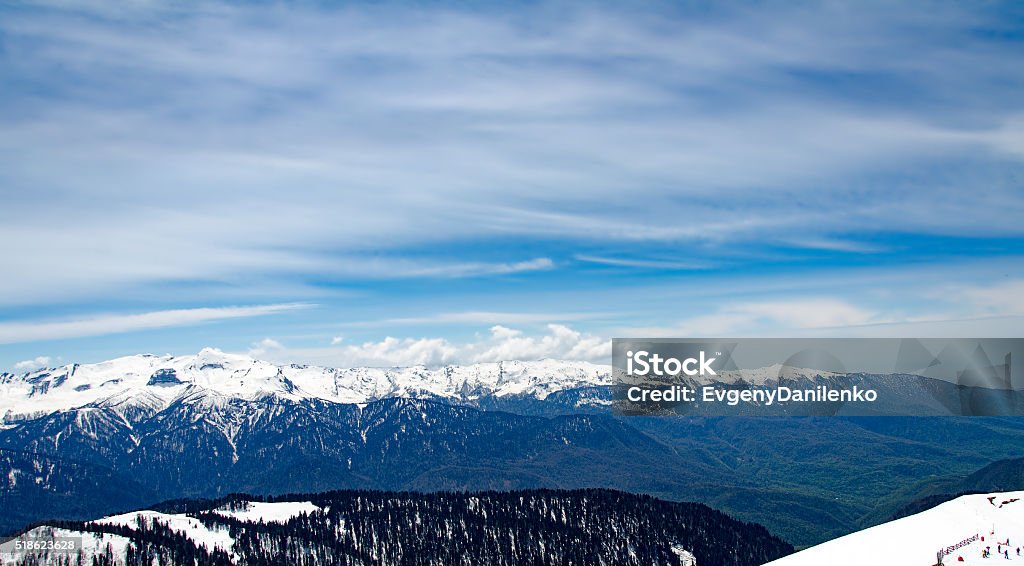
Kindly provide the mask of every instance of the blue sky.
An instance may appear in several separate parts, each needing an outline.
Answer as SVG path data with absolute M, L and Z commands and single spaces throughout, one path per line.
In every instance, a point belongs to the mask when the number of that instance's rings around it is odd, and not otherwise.
M 5 3 L 0 18 L 0 371 L 139 353 L 191 353 L 207 345 L 280 360 L 338 365 L 471 362 L 499 358 L 565 357 L 603 361 L 612 336 L 758 336 L 762 335 L 1019 336 L 1024 314 L 1024 9 L 1013 3 L 736 3 L 707 5 L 583 3 L 138 3 Z

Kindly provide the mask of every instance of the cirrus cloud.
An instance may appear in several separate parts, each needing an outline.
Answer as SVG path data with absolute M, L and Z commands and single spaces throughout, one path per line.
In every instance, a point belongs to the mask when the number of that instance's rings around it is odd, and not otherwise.
M 98 336 L 167 327 L 188 326 L 215 321 L 267 315 L 308 308 L 313 305 L 299 303 L 246 306 L 212 307 L 155 311 L 143 313 L 98 315 L 72 319 L 49 320 L 13 321 L 0 322 L 0 344 Z
M 1023 105 L 1020 101 L 1021 51 L 998 7 L 949 3 L 942 8 L 868 3 L 853 11 L 833 3 L 725 5 L 698 11 L 668 3 L 641 9 L 605 3 L 472 8 L 403 5 L 245 4 L 210 1 L 201 5 L 142 3 L 128 8 L 89 4 L 13 4 L 0 12 L 1 62 L 9 79 L 0 93 L 0 197 L 0 254 L 13 277 L 0 278 L 0 304 L 36 304 L 108 294 L 111 288 L 147 290 L 166 282 L 218 281 L 249 290 L 269 281 L 489 277 L 551 270 L 561 262 L 555 251 L 584 263 L 657 270 L 703 269 L 708 258 L 670 260 L 679 243 L 718 242 L 757 249 L 773 242 L 817 250 L 864 253 L 888 247 L 858 240 L 879 233 L 1020 237 Z M 526 255 L 508 252 L 522 240 L 559 242 Z M 635 240 L 657 247 L 649 257 L 631 256 Z M 589 244 L 608 253 L 577 253 L 568 243 Z M 75 279 L 51 276 L 54 265 L 75 273 Z

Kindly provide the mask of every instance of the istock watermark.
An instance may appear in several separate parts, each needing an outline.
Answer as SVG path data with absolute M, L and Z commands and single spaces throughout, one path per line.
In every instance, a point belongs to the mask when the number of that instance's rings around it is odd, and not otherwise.
M 1024 339 L 622 339 L 613 339 L 614 409 L 621 415 L 766 416 L 896 415 L 915 416 L 960 415 L 1024 415 L 1024 377 L 1019 363 L 1024 357 Z

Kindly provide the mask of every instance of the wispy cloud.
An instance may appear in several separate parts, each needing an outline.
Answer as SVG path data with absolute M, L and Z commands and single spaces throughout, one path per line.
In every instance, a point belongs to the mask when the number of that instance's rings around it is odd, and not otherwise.
M 812 297 L 768 297 L 757 300 L 724 302 L 709 312 L 685 318 L 669 325 L 625 327 L 617 331 L 624 335 L 657 337 L 792 336 L 814 335 L 823 336 L 880 336 L 952 337 L 972 335 L 990 337 L 1017 336 L 1024 317 L 1024 280 L 1010 279 L 993 284 L 961 283 L 954 285 L 913 282 L 914 290 L 899 306 L 892 306 L 892 296 L 878 305 L 878 296 L 875 301 L 853 300 L 827 295 Z
M 348 322 L 337 325 L 341 327 L 382 327 L 428 325 L 476 325 L 485 324 L 496 325 L 548 323 L 553 321 L 562 322 L 590 319 L 606 316 L 607 313 L 579 312 L 517 312 L 495 311 L 461 311 L 457 312 L 444 312 L 424 316 L 374 319 L 374 320 Z
M 653 337 L 666 336 L 718 337 L 722 336 L 785 335 L 792 332 L 813 329 L 845 328 L 883 321 L 881 313 L 832 297 L 815 297 L 794 299 L 771 299 L 730 303 L 720 306 L 713 312 L 684 319 L 675 325 L 664 327 L 640 327 L 625 330 L 628 334 Z
M 852 240 L 828 239 L 824 238 L 803 238 L 786 240 L 780 243 L 784 245 L 791 245 L 795 247 L 815 250 L 834 251 L 869 254 L 887 250 L 888 248 L 884 246 Z
M 948 298 L 955 299 L 963 298 L 967 304 L 973 307 L 974 312 L 990 315 L 1024 315 L 1024 280 L 1009 280 L 987 285 L 962 286 L 953 289 Z
M 10 344 L 24 342 L 105 335 L 159 328 L 194 325 L 214 321 L 267 315 L 307 308 L 313 305 L 297 303 L 184 309 L 156 311 L 136 314 L 122 314 L 100 315 L 84 318 L 43 321 L 0 321 L 0 344 Z
M 634 258 L 624 258 L 596 256 L 581 254 L 576 254 L 575 259 L 582 262 L 619 267 L 627 267 L 647 269 L 666 270 L 693 270 L 708 269 L 712 264 L 703 262 L 689 262 L 666 260 Z
M 721 6 L 699 14 L 669 3 L 645 10 L 613 5 L 562 4 L 468 9 L 403 5 L 270 5 L 209 2 L 201 5 L 136 4 L 129 7 L 48 4 L 5 6 L 0 25 L 5 41 L 0 60 L 9 79 L 0 95 L 0 197 L 0 254 L 13 277 L 0 278 L 0 302 L 35 305 L 172 282 L 217 281 L 249 289 L 270 280 L 494 277 L 553 269 L 570 241 L 597 244 L 574 249 L 618 249 L 576 260 L 653 269 L 686 269 L 691 262 L 662 260 L 667 251 L 714 242 L 749 247 L 799 241 L 823 250 L 876 252 L 850 236 L 866 233 L 1020 237 L 1024 200 L 1019 189 L 1024 131 L 1020 45 L 999 32 L 1011 24 L 995 5 L 893 6 L 868 3 L 851 12 L 835 4 Z M 509 252 L 521 240 L 559 242 L 529 254 Z M 634 257 L 628 244 L 637 240 L 658 249 Z M 54 266 L 75 273 L 74 280 L 54 275 Z
M 383 268 L 375 271 L 378 277 L 388 278 L 415 277 L 434 277 L 445 278 L 474 277 L 490 275 L 501 275 L 551 269 L 555 264 L 551 259 L 542 257 L 524 261 L 508 263 L 471 262 L 459 263 L 433 264 L 419 264 L 411 262 L 386 262 Z
M 0 7 L 4 88 L 0 89 L 0 344 L 92 336 L 285 312 L 299 301 L 326 305 L 298 316 L 232 326 L 232 349 L 295 353 L 292 337 L 343 338 L 322 353 L 374 360 L 438 360 L 487 352 L 576 355 L 571 347 L 626 323 L 677 334 L 815 332 L 992 317 L 1019 311 L 1015 287 L 986 284 L 1010 271 L 1024 235 L 1024 98 L 1020 12 L 1007 4 L 860 4 L 855 11 L 835 2 L 722 4 L 697 9 L 685 3 L 410 4 L 89 2 L 7 3 Z M 481 338 L 468 351 L 455 337 L 489 327 L 523 328 L 523 335 Z M 70 359 L 69 352 L 27 344 L 2 352 L 9 365 L 43 353 Z M 392 325 L 414 330 L 385 343 L 373 329 Z M 959 269 L 958 259 L 979 256 L 993 260 L 977 270 Z M 176 305 L 266 305 L 167 311 Z M 949 287 L 928 294 L 932 280 Z M 96 311 L 140 314 L 68 315 Z M 260 340 L 280 337 L 281 348 Z

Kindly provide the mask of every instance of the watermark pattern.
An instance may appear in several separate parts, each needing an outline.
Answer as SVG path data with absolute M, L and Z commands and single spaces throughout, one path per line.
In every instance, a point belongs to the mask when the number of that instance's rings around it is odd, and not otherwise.
M 1024 339 L 619 339 L 613 341 L 614 409 L 621 415 L 853 416 L 1024 415 L 1024 378 L 1018 362 L 1024 355 Z

